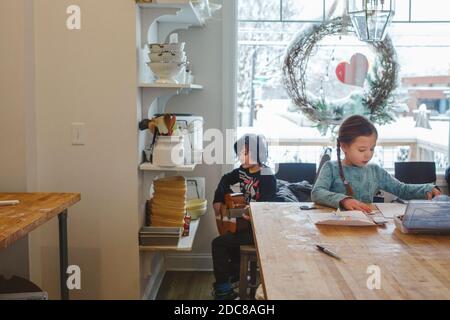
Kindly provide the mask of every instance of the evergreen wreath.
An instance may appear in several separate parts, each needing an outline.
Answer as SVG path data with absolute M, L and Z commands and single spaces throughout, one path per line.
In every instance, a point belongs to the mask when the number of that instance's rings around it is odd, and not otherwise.
M 330 128 L 333 133 L 335 128 L 341 124 L 345 117 L 355 113 L 365 116 L 372 122 L 381 125 L 391 123 L 395 116 L 390 106 L 393 101 L 393 92 L 397 86 L 398 73 L 399 67 L 396 61 L 396 52 L 388 35 L 383 42 L 367 43 L 377 56 L 372 71 L 368 73 L 366 86 L 363 92 L 352 94 L 348 103 L 339 105 L 332 102 L 328 102 L 323 98 L 313 97 L 306 89 L 306 71 L 311 53 L 318 43 L 326 36 L 340 34 L 354 30 L 349 19 L 339 17 L 318 25 L 311 25 L 299 33 L 288 49 L 283 68 L 283 80 L 288 93 L 296 106 L 312 121 L 316 123 L 321 134 L 325 135 Z M 348 108 L 352 109 L 346 113 Z

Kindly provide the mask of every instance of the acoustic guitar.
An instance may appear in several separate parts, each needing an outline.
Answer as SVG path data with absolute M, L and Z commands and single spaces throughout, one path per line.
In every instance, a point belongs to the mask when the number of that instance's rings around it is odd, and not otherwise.
M 218 230 L 220 235 L 224 235 L 228 232 L 234 233 L 238 233 L 250 229 L 250 222 L 242 218 L 242 214 L 249 214 L 248 209 L 249 208 L 242 193 L 235 193 L 233 194 L 225 194 L 225 204 L 221 204 L 220 212 L 216 216 L 216 222 Z

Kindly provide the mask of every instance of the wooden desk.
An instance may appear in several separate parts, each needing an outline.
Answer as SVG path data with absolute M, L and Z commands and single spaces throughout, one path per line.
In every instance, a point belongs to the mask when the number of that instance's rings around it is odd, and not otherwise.
M 38 227 L 58 215 L 59 223 L 60 275 L 60 281 L 61 299 L 66 300 L 70 297 L 66 283 L 67 278 L 68 256 L 67 233 L 67 209 L 74 204 L 80 201 L 80 194 L 56 193 L 0 193 L 0 201 L 9 200 L 19 200 L 20 204 L 13 206 L 0 207 L 0 249 L 6 248 Z
M 255 239 L 261 271 L 264 293 L 269 300 L 288 299 L 292 300 L 313 299 L 387 299 L 450 299 L 450 236 L 423 236 L 405 235 L 396 230 L 393 221 L 388 224 L 386 228 L 370 227 L 347 227 L 317 226 L 311 223 L 306 211 L 301 211 L 298 203 L 251 203 L 251 212 Z M 370 290 L 367 285 L 369 277 L 368 266 L 379 266 L 381 273 L 381 289 Z M 317 250 L 314 246 L 319 243 L 336 252 L 343 260 L 337 260 Z M 322 208 L 316 212 L 334 211 L 333 209 Z M 384 204 L 385 211 L 389 211 L 390 205 Z M 390 209 L 398 211 L 398 205 L 394 205 Z

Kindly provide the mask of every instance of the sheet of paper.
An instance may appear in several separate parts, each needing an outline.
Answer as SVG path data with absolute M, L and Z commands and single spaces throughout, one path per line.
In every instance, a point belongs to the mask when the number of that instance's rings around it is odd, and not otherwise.
M 354 226 L 368 226 L 375 225 L 374 222 L 361 211 L 337 211 L 339 212 L 325 213 L 316 213 L 312 212 L 308 213 L 310 219 L 314 224 L 323 225 L 331 225 Z
M 404 215 L 406 210 L 406 206 L 405 204 L 395 203 L 377 203 L 376 205 L 381 212 L 385 218 L 392 219 L 396 216 Z

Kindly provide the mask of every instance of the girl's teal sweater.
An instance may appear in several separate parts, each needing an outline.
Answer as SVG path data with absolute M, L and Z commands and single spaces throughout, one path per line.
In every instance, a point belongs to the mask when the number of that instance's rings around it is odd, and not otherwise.
M 353 198 L 365 203 L 372 203 L 375 195 L 381 190 L 391 193 L 404 200 L 421 199 L 426 199 L 427 192 L 431 192 L 435 185 L 431 184 L 425 184 L 415 185 L 402 183 L 393 177 L 385 170 L 374 164 L 369 164 L 365 167 L 349 166 L 343 165 L 344 174 L 346 179 L 350 184 L 354 193 Z M 348 198 L 344 184 L 339 174 L 339 166 L 337 161 L 328 161 L 322 168 L 312 191 L 312 200 L 317 203 L 336 208 L 339 208 L 340 203 L 343 199 Z

